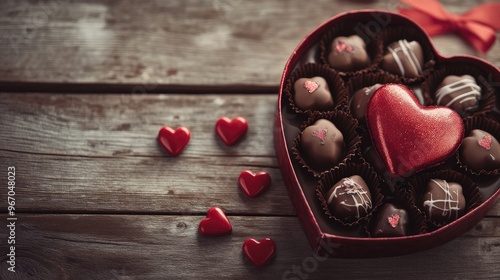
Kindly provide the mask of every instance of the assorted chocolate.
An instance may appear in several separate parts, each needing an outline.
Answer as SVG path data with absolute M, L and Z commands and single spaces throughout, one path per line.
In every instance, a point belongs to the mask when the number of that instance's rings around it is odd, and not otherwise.
M 480 199 L 464 195 L 463 179 L 452 181 L 434 177 L 425 183 L 410 188 L 406 199 L 390 197 L 392 192 L 408 187 L 410 179 L 440 168 L 465 172 L 457 165 L 462 164 L 474 172 L 500 170 L 500 144 L 491 133 L 476 128 L 468 135 L 464 135 L 464 118 L 478 109 L 485 95 L 484 83 L 478 84 L 481 78 L 476 70 L 469 74 L 456 74 L 452 64 L 439 69 L 445 74 L 435 80 L 431 91 L 415 81 L 426 81 L 433 72 L 434 61 L 425 44 L 415 36 L 410 39 L 396 38 L 393 31 L 390 36 L 381 36 L 385 50 L 380 43 L 379 55 L 369 51 L 367 47 L 375 42 L 365 42 L 360 36 L 339 34 L 334 36 L 328 35 L 328 40 L 320 55 L 321 65 L 339 76 L 344 83 L 348 83 L 348 105 L 335 107 L 335 97 L 332 93 L 338 85 L 338 80 L 335 84 L 324 75 L 303 75 L 293 79 L 289 94 L 291 107 L 301 109 L 296 113 L 306 118 L 328 111 L 343 112 L 351 115 L 358 122 L 352 125 L 358 134 L 365 139 L 359 150 L 348 151 L 345 136 L 331 120 L 325 118 L 304 122 L 295 147 L 301 151 L 296 155 L 300 164 L 320 180 L 317 193 L 326 215 L 344 227 L 366 226 L 367 237 L 397 237 L 423 233 L 427 224 L 435 229 L 458 219 L 470 210 L 466 205 L 474 205 Z M 376 183 L 364 181 L 361 168 L 358 173 L 340 176 L 337 171 L 345 162 L 356 165 L 369 164 L 370 169 L 379 179 Z M 382 198 L 379 204 L 373 203 L 373 189 L 378 193 L 389 194 L 390 198 Z M 323 186 L 324 178 L 336 174 L 334 180 Z M 454 165 L 449 161 L 455 153 L 461 162 Z M 305 65 L 298 65 L 296 72 L 300 72 Z M 490 100 L 484 111 L 492 108 Z M 477 185 L 467 187 L 476 190 Z M 426 107 L 431 104 L 439 106 Z M 341 72 L 355 73 L 350 75 Z
M 470 112 L 476 110 L 481 96 L 481 87 L 478 85 L 473 77 L 469 75 L 458 76 L 450 75 L 443 79 L 435 93 L 435 98 L 438 105 L 449 107 L 459 112 Z
M 308 164 L 314 169 L 321 171 L 331 168 L 338 164 L 344 157 L 346 147 L 343 134 L 332 122 L 326 119 L 319 119 L 314 124 L 309 126 L 302 131 L 300 138 L 300 142 L 301 154 Z
M 350 107 L 352 115 L 360 122 L 365 122 L 366 109 L 368 102 L 373 94 L 382 84 L 374 84 L 374 85 L 367 87 L 362 88 L 355 92 L 350 102 Z
M 331 187 L 326 196 L 326 201 L 332 215 L 344 222 L 354 222 L 367 215 L 372 208 L 372 197 L 369 188 L 364 180 L 358 174 L 353 176 L 347 177 L 342 179 Z
M 371 61 L 366 49 L 366 45 L 362 38 L 356 35 L 352 35 L 347 37 L 343 36 L 336 37 L 331 43 L 330 47 L 330 51 L 328 55 L 328 62 L 331 67 L 337 70 L 344 71 L 354 71 L 362 69 L 367 67 L 370 65 Z
M 480 172 L 482 170 L 491 171 L 500 168 L 500 145 L 497 139 L 488 132 L 478 129 L 473 129 L 468 136 L 463 139 L 460 149 L 460 158 L 463 164 L 464 164 L 470 169 L 476 172 Z
M 422 199 L 422 206 L 428 219 L 435 224 L 445 224 L 454 221 L 464 214 L 466 204 L 461 185 L 455 182 L 447 182 L 446 180 L 436 179 L 431 179 L 427 184 L 425 192 Z
M 381 68 L 388 71 L 388 72 L 406 77 L 417 77 L 423 72 L 424 60 L 424 56 L 422 48 L 418 42 L 414 41 L 409 42 L 405 39 L 401 39 L 388 45 L 386 54 L 384 56 L 382 61 Z
M 326 111 L 334 109 L 334 102 L 327 81 L 322 77 L 317 76 L 310 78 L 301 78 L 294 82 L 294 93 L 293 95 L 295 103 L 298 108 L 302 110 L 313 110 Z
M 410 225 L 408 212 L 404 209 L 397 208 L 393 203 L 385 203 L 381 208 L 376 216 L 376 222 L 372 230 L 371 235 L 374 237 L 397 237 L 404 236 L 408 235 L 408 230 Z

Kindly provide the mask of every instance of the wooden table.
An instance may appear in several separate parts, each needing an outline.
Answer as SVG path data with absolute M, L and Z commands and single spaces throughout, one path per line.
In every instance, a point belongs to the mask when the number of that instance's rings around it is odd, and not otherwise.
M 2 222 L 0 228 L 0 279 L 347 279 L 360 278 L 383 279 L 500 279 L 500 203 L 467 234 L 437 248 L 405 256 L 375 259 L 331 259 L 311 264 L 313 253 L 299 224 L 284 185 L 273 147 L 272 128 L 279 81 L 285 61 L 303 37 L 316 26 L 340 12 L 364 8 L 395 10 L 396 5 L 378 1 L 317 1 L 313 4 L 297 0 L 283 1 L 200 0 L 186 1 L 91 1 L 73 0 L 19 1 L 0 1 L 0 163 Z M 225 147 L 214 133 L 214 125 L 219 116 L 245 116 L 250 126 L 246 139 L 234 147 Z M 169 157 L 159 146 L 155 137 L 163 125 L 190 127 L 192 139 L 184 152 L 177 158 Z M 15 166 L 16 274 L 7 271 L 8 236 L 7 224 L 7 169 Z M 278 253 L 269 265 L 257 269 L 244 258 L 241 247 L 247 237 L 275 239 Z M 198 225 L 212 205 L 222 207 L 233 224 L 233 233 L 227 236 L 211 238 L 198 235 Z M 238 175 L 245 169 L 270 172 L 272 186 L 258 198 L 248 199 L 237 186 Z M 445 35 L 433 39 L 439 51 L 447 55 L 463 53 L 479 55 L 457 36 Z M 442 0 L 447 10 L 457 13 L 463 12 L 484 1 Z M 500 67 L 500 47 L 498 43 L 483 57 Z

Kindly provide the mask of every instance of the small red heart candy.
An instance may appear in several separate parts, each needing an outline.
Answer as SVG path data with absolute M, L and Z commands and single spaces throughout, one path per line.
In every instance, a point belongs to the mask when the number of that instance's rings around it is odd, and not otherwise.
M 366 115 L 369 131 L 374 144 L 390 175 L 397 177 L 410 175 L 415 172 L 438 165 L 447 160 L 460 146 L 464 133 L 464 126 L 461 117 L 454 111 L 446 107 L 436 106 L 425 107 L 420 104 L 412 92 L 406 86 L 394 84 L 385 84 L 376 90 L 369 101 Z
M 229 119 L 225 117 L 222 117 L 217 120 L 215 128 L 216 132 L 225 144 L 225 145 L 230 146 L 234 144 L 243 137 L 246 133 L 248 129 L 248 124 L 246 120 L 242 117 L 236 117 L 232 119 Z
M 269 174 L 265 172 L 261 172 L 256 174 L 248 170 L 246 170 L 241 172 L 238 181 L 240 187 L 243 191 L 248 197 L 253 198 L 258 196 L 269 186 L 271 182 L 271 178 Z
M 169 127 L 165 126 L 160 129 L 158 136 L 158 140 L 164 149 L 171 155 L 175 157 L 185 148 L 190 139 L 190 131 L 185 127 L 180 127 L 174 130 Z
M 256 266 L 260 267 L 268 263 L 274 256 L 276 251 L 276 247 L 275 243 L 272 239 L 268 238 L 261 239 L 260 242 L 252 238 L 247 238 L 243 244 L 242 249 L 245 255 L 250 262 Z
M 199 225 L 199 232 L 203 235 L 210 236 L 223 235 L 231 233 L 232 229 L 232 225 L 227 217 L 221 209 L 217 207 L 211 207 L 208 211 L 205 219 L 202 220 Z

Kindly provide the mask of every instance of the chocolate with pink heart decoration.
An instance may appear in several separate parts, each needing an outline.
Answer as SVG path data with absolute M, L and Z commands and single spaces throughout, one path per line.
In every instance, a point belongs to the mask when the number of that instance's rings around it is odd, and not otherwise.
M 259 267 L 265 265 L 271 261 L 274 256 L 276 251 L 276 247 L 275 243 L 272 239 L 268 238 L 264 238 L 259 241 L 252 238 L 247 238 L 243 244 L 242 249 L 244 254 L 249 261 L 254 265 Z
M 225 145 L 230 146 L 234 145 L 237 142 L 245 135 L 248 129 L 248 124 L 245 118 L 239 116 L 232 119 L 225 117 L 220 117 L 216 123 L 215 129 L 217 134 L 221 139 Z
M 158 134 L 158 140 L 162 147 L 171 155 L 175 157 L 180 154 L 185 147 L 188 143 L 190 139 L 190 132 L 188 128 L 184 127 L 179 127 L 174 130 L 167 126 L 161 128 Z
M 271 183 L 271 179 L 270 175 L 266 172 L 253 173 L 252 171 L 246 170 L 242 171 L 238 179 L 239 186 L 242 190 L 248 197 L 253 198 L 258 196 L 268 188 Z
M 211 236 L 224 235 L 232 233 L 232 226 L 229 220 L 223 211 L 223 210 L 217 207 L 211 207 L 208 211 L 205 219 L 202 220 L 199 225 L 199 231 L 202 235 Z
M 464 135 L 464 127 L 462 119 L 457 112 L 445 107 L 425 107 L 420 104 L 414 94 L 405 85 L 387 84 L 377 89 L 373 94 L 368 104 L 366 118 L 372 140 L 388 172 L 393 176 L 397 177 L 406 176 L 441 163 L 450 158 L 460 145 Z

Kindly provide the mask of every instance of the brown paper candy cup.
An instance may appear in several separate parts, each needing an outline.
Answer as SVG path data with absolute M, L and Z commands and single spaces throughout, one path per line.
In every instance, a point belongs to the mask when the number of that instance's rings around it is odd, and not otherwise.
M 380 191 L 380 181 L 378 176 L 368 164 L 357 164 L 350 162 L 343 163 L 328 172 L 323 174 L 320 179 L 316 190 L 318 198 L 325 213 L 331 220 L 345 226 L 355 226 L 368 221 L 372 215 L 373 212 L 382 204 L 384 197 Z M 369 188 L 371 196 L 371 208 L 365 216 L 359 218 L 353 217 L 353 220 L 347 221 L 336 216 L 336 214 L 331 212 L 327 204 L 327 200 L 326 196 L 330 188 L 344 178 L 348 177 L 358 175 L 363 178 Z
M 417 207 L 426 215 L 426 221 L 430 229 L 435 229 L 455 221 L 451 221 L 446 223 L 439 223 L 429 220 L 423 205 L 423 196 L 426 190 L 427 183 L 432 179 L 440 179 L 449 182 L 455 182 L 461 185 L 466 204 L 464 211 L 462 216 L 469 212 L 481 204 L 481 195 L 477 186 L 470 178 L 463 174 L 452 170 L 443 170 L 431 172 L 423 173 L 417 176 L 412 177 L 408 182 L 408 190 L 413 193 Z
M 491 135 L 498 140 L 500 139 L 500 124 L 490 119 L 483 117 L 477 116 L 475 117 L 467 118 L 464 122 L 465 130 L 464 137 L 468 137 L 472 130 L 479 129 L 487 132 Z M 455 153 L 456 161 L 460 169 L 469 174 L 481 176 L 494 176 L 500 174 L 500 168 L 491 170 L 485 170 L 483 169 L 478 171 L 473 169 L 465 163 L 462 159 L 461 152 L 461 148 Z
M 326 119 L 332 122 L 340 131 L 343 134 L 345 146 L 344 158 L 338 163 L 332 163 L 332 166 L 323 170 L 313 166 L 308 163 L 307 156 L 303 153 L 300 145 L 302 132 L 295 137 L 292 148 L 292 152 L 300 165 L 315 176 L 318 177 L 325 172 L 341 163 L 345 163 L 349 160 L 356 160 L 360 158 L 360 147 L 361 141 L 360 137 L 356 131 L 358 125 L 357 121 L 346 113 L 341 111 L 333 111 L 335 112 L 315 113 L 301 126 L 301 131 L 303 131 L 309 126 L 314 124 L 318 119 Z
M 310 115 L 314 112 L 319 111 L 333 111 L 345 107 L 347 103 L 348 94 L 344 83 L 336 71 L 324 65 L 316 64 L 306 64 L 295 70 L 287 80 L 284 89 L 284 93 L 288 98 L 291 108 L 297 113 L 304 113 Z M 317 76 L 324 78 L 327 82 L 334 104 L 329 110 L 317 110 L 303 109 L 298 107 L 294 100 L 294 85 L 297 80 L 301 78 L 311 78 Z
M 399 40 L 406 39 L 408 42 L 415 41 L 419 43 L 422 49 L 424 58 L 424 64 L 422 67 L 422 72 L 416 77 L 406 77 L 402 76 L 397 73 L 391 73 L 399 76 L 404 84 L 410 84 L 423 81 L 433 70 L 435 63 L 435 56 L 431 46 L 432 45 L 428 38 L 426 34 L 419 30 L 406 26 L 395 26 L 393 27 L 388 27 L 382 30 L 380 34 L 380 38 L 382 42 L 383 48 L 383 53 L 381 61 L 383 60 L 383 56 L 386 54 L 388 45 Z M 381 68 L 384 72 L 390 73 L 390 72 Z
M 475 78 L 476 82 L 481 87 L 481 95 L 478 106 L 473 112 L 457 111 L 462 117 L 475 116 L 481 116 L 486 114 L 494 108 L 496 100 L 493 87 L 483 78 L 487 75 L 472 65 L 462 63 L 460 64 L 445 64 L 441 65 L 432 73 L 426 79 L 422 84 L 422 88 L 427 104 L 438 105 L 435 95 L 439 85 L 446 76 L 453 75 L 458 76 L 469 75 Z
M 328 61 L 328 57 L 331 51 L 331 44 L 334 39 L 340 36 L 344 36 L 359 35 L 360 31 L 367 30 L 367 26 L 360 22 L 346 21 L 340 23 L 333 27 L 324 34 L 319 43 L 320 63 L 331 67 Z M 343 71 L 336 69 L 340 75 L 346 78 L 363 74 L 376 71 L 377 66 L 382 57 L 382 45 L 378 38 L 364 38 L 359 36 L 365 41 L 367 54 L 370 58 L 370 65 L 363 69 L 352 71 Z
M 385 197 L 384 203 L 390 203 L 394 204 L 397 208 L 406 210 L 408 215 L 409 223 L 406 236 L 422 234 L 427 232 L 427 228 L 426 219 L 424 213 L 416 206 L 414 194 L 405 188 L 399 188 L 394 192 L 393 197 Z M 372 234 L 379 219 L 380 211 L 383 205 L 383 203 L 373 214 L 370 219 L 365 229 L 366 229 L 367 234 L 373 238 L 377 238 Z

